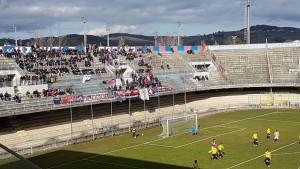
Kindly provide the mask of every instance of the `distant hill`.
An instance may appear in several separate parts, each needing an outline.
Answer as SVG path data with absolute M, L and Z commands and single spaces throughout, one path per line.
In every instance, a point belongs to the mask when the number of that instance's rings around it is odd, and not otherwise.
M 265 43 L 267 38 L 269 43 L 278 43 L 297 40 L 300 40 L 300 29 L 292 27 L 281 27 L 265 25 L 257 25 L 251 27 L 251 43 Z M 200 45 L 203 39 L 207 45 L 217 44 L 221 45 L 228 44 L 233 44 L 232 36 L 236 36 L 235 43 L 244 43 L 244 29 L 236 31 L 221 31 L 210 34 L 204 35 L 190 36 L 186 36 L 181 38 L 183 45 Z M 121 37 L 124 39 L 126 45 L 132 46 L 155 45 L 154 36 L 137 35 L 133 34 L 123 33 L 115 33 L 110 35 L 110 46 L 117 46 Z M 59 44 L 73 46 L 82 45 L 83 41 L 83 35 L 71 34 L 60 38 L 56 37 L 44 38 L 42 44 L 49 44 L 51 42 L 53 46 L 58 46 Z M 87 35 L 87 44 L 96 44 L 106 46 L 107 44 L 106 36 L 99 36 Z M 14 39 L 0 39 L 0 46 L 7 44 L 14 44 Z M 34 39 L 26 39 L 22 41 L 23 46 L 32 44 L 35 42 Z

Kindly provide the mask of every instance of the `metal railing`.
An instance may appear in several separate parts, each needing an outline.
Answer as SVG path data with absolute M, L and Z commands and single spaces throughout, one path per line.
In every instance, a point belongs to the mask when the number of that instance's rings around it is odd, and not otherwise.
M 247 105 L 243 104 L 230 104 L 228 105 L 224 105 L 220 107 L 216 107 L 216 105 L 207 105 L 207 107 L 202 107 L 198 109 L 194 109 L 190 108 L 188 112 L 178 112 L 170 114 L 162 114 L 156 113 L 155 115 L 145 112 L 144 116 L 140 117 L 134 117 L 134 115 L 130 116 L 126 119 L 116 121 L 116 120 L 111 121 L 103 122 L 96 122 L 90 125 L 84 125 L 71 128 L 71 123 L 69 128 L 65 128 L 57 130 L 51 130 L 49 129 L 42 132 L 26 136 L 22 140 L 20 137 L 12 138 L 1 140 L 1 142 L 11 149 L 20 154 L 30 154 L 36 152 L 71 144 L 75 142 L 80 142 L 94 139 L 103 137 L 112 136 L 116 134 L 122 133 L 126 133 L 130 132 L 131 127 L 138 129 L 142 129 L 157 126 L 159 126 L 161 119 L 166 118 L 172 117 L 181 116 L 187 113 L 197 113 L 201 116 L 223 112 L 231 110 L 251 108 Z M 6 155 L 0 153 L 0 157 Z

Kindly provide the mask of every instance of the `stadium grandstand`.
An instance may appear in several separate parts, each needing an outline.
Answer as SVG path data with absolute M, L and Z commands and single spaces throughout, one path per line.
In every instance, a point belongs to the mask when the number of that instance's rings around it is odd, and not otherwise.
M 298 107 L 300 102 L 299 92 L 300 82 L 300 42 L 291 42 L 290 43 L 258 44 L 207 46 L 203 44 L 199 46 L 163 46 L 89 47 L 85 55 L 81 47 L 24 47 L 4 46 L 0 47 L 0 142 L 10 149 L 20 154 L 26 154 L 84 141 L 131 131 L 131 128 L 146 128 L 159 125 L 163 119 L 189 114 L 204 115 L 234 109 L 273 107 Z M 5 157 L 4 152 L 0 152 Z

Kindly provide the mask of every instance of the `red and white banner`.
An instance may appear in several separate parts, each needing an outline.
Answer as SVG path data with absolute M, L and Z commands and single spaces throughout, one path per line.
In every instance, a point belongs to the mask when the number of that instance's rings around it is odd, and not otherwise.
M 108 93 L 100 93 L 98 94 L 84 95 L 82 97 L 83 101 L 91 101 L 100 100 L 104 100 L 108 99 Z

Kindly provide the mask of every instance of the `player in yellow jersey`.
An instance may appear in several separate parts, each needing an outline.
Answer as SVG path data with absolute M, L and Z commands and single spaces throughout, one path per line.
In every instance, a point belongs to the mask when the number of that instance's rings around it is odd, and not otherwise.
M 253 139 L 253 144 L 254 146 L 258 146 L 258 136 L 257 132 L 255 132 L 252 137 Z
M 264 161 L 267 167 L 270 167 L 271 157 L 271 152 L 267 149 L 266 148 L 265 157 L 266 157 Z
M 217 149 L 218 147 L 218 155 L 221 159 L 223 156 L 224 154 L 225 156 L 224 147 L 223 143 L 219 144 L 221 145 L 218 145 Z
M 269 128 L 267 128 L 267 137 L 266 137 L 269 141 L 270 139 L 271 129 Z
M 212 147 L 211 150 L 212 155 L 211 156 L 211 160 L 216 159 L 218 159 L 218 151 L 216 147 Z

